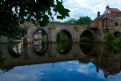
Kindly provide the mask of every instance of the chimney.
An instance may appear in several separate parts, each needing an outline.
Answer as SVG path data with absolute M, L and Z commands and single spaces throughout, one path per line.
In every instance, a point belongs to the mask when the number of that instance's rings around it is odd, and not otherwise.
M 106 10 L 110 8 L 109 7 L 107 4 Z
M 100 12 L 98 10 L 97 15 L 97 17 L 100 17 Z

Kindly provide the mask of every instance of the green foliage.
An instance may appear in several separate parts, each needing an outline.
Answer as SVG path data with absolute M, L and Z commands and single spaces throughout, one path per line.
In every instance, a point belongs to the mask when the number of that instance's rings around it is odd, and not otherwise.
M 114 40 L 115 38 L 114 34 L 112 32 L 108 32 L 106 37 L 106 41 L 109 42 Z
M 57 50 L 62 53 L 67 53 L 69 48 L 70 49 L 71 49 L 71 45 L 70 42 L 66 42 L 68 41 L 64 42 L 61 42 L 57 43 Z
M 21 23 L 21 24 L 25 22 L 26 21 L 33 21 L 34 24 L 36 20 L 37 21 L 38 21 L 40 25 L 41 26 L 45 26 L 49 22 L 49 18 L 50 18 L 54 19 L 52 18 L 55 16 L 59 19 L 62 19 L 66 17 L 67 16 L 69 16 L 69 10 L 65 8 L 64 7 L 62 4 L 63 1 L 61 0 L 1 0 L 0 5 L 0 21 L 1 19 L 0 26 L 0 36 L 6 36 L 10 38 L 19 38 L 23 36 L 26 32 L 26 30 L 19 26 L 19 23 Z M 52 12 L 56 12 L 54 14 L 57 14 L 55 15 L 54 16 Z
M 1 48 L 0 51 L 0 70 L 3 70 L 4 68 L 4 64 L 5 58 L 1 55 L 3 55 Z
M 85 37 L 80 37 L 80 42 L 89 42 L 90 41 L 89 38 Z
M 90 60 L 89 58 L 85 56 L 85 57 L 82 58 L 78 60 L 78 61 L 83 64 L 87 64 L 91 61 Z
M 118 46 L 116 47 L 121 47 L 121 36 L 115 37 L 117 36 L 113 36 L 115 35 L 111 32 L 108 32 L 106 36 L 106 44 L 107 42 L 108 46 L 113 47 Z
M 23 28 L 19 26 L 19 22 L 17 21 L 18 19 L 14 16 L 16 15 L 14 15 L 9 12 L 3 12 L 5 11 L 1 12 L 0 13 L 0 21 L 1 19 L 0 24 L 0 36 L 6 36 L 10 38 L 17 38 L 15 39 L 22 37 L 26 32 Z M 20 34 L 20 32 L 21 32 L 21 33 Z
M 75 19 L 71 19 L 67 21 L 64 22 L 67 23 L 76 23 L 77 20 Z
M 92 22 L 91 18 L 87 16 L 82 16 L 84 17 L 80 17 L 80 18 L 76 20 L 77 19 L 71 19 L 67 21 L 64 22 L 66 23 L 76 23 L 84 25 L 90 25 L 91 21 Z
M 62 32 L 58 34 L 57 39 L 58 42 L 67 41 L 71 41 L 70 37 L 68 37 L 66 33 Z
M 86 16 L 82 16 L 84 17 L 80 17 L 76 22 L 77 23 L 85 25 L 89 25 L 92 21 L 90 17 Z

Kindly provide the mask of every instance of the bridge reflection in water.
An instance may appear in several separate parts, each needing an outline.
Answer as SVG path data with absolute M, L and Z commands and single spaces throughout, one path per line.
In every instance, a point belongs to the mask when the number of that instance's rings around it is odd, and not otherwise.
M 14 67 L 19 66 L 35 64 L 52 63 L 66 61 L 78 60 L 81 64 L 82 63 L 86 64 L 91 62 L 96 66 L 96 70 L 94 70 L 98 73 L 100 69 L 104 71 L 104 76 L 106 77 L 109 75 L 113 75 L 118 74 L 121 70 L 121 51 L 118 50 L 113 48 L 113 49 L 107 47 L 106 45 L 102 44 L 87 44 L 71 43 L 73 44 L 67 43 L 53 43 L 47 44 L 49 43 L 35 42 L 37 43 L 29 44 L 25 48 L 22 43 L 10 44 L 1 44 L 0 65 L 1 70 L 7 71 Z

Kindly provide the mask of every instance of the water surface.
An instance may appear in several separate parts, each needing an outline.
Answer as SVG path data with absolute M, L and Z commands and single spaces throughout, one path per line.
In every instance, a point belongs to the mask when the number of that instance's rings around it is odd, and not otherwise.
M 50 44 L 38 42 L 36 42 L 32 44 L 28 44 L 27 46 L 23 46 L 23 44 L 22 43 L 12 44 L 1 44 L 0 58 L 0 81 L 76 81 L 103 81 L 121 81 L 121 72 L 120 74 L 121 68 L 121 53 L 120 49 L 108 47 L 106 45 L 102 44 L 92 44 L 66 43 L 58 43 Z

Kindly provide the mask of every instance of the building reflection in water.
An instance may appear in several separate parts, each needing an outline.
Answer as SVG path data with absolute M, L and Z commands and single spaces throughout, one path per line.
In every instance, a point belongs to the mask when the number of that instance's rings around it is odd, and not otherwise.
M 36 54 L 41 55 L 45 54 L 47 52 L 48 48 L 48 43 L 44 42 L 41 42 L 41 40 L 39 41 L 34 41 L 33 46 L 33 50 Z
M 23 47 L 22 43 L 21 43 L 14 45 L 10 44 L 9 47 L 7 44 L 0 46 L 2 47 L 1 50 L 2 50 L 1 53 L 3 53 L 1 57 L 0 55 L 0 60 L 4 59 L 2 58 L 7 58 L 2 61 L 0 61 L 0 68 L 3 69 L 3 67 L 6 68 L 12 68 L 16 66 L 30 65 L 33 64 L 49 63 L 56 62 L 66 61 L 77 60 L 81 63 L 87 64 L 87 63 L 91 62 L 96 66 L 96 70 L 94 70 L 98 73 L 100 69 L 103 70 L 104 74 L 104 75 L 107 79 L 108 75 L 114 75 L 118 74 L 121 70 L 121 53 L 120 49 L 118 50 L 114 48 L 112 48 L 112 49 L 103 44 L 80 44 L 76 43 L 70 44 L 63 44 L 65 43 L 58 44 L 60 43 L 56 44 L 57 43 L 52 44 L 42 43 L 41 41 L 37 41 L 32 44 L 31 44 L 26 48 L 28 52 L 23 52 L 26 50 L 23 50 L 22 45 Z M 17 60 L 15 57 L 10 57 L 14 55 L 10 53 L 18 54 Z M 8 49 L 10 51 L 5 51 Z M 24 58 L 27 57 L 29 58 Z
M 13 57 L 17 57 L 21 55 L 22 53 L 23 55 L 23 42 L 18 42 L 14 43 L 12 42 L 7 45 L 9 45 L 8 48 L 9 52 Z

